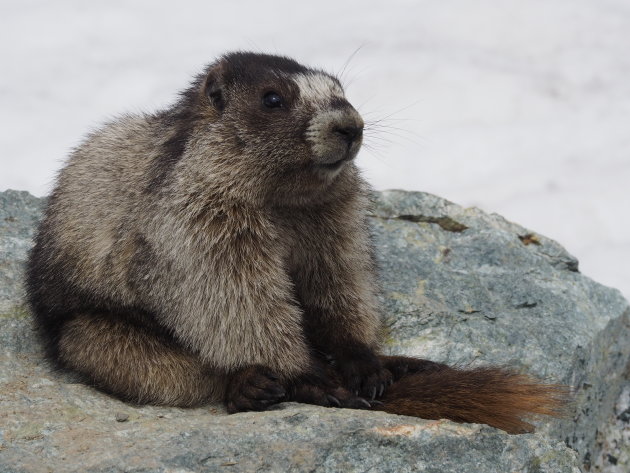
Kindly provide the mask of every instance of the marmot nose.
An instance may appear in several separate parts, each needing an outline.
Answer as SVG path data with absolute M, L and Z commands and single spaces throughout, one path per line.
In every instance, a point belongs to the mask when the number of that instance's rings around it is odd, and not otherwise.
M 363 132 L 363 126 L 348 125 L 350 126 L 337 126 L 333 128 L 333 132 L 337 135 L 348 144 L 351 145 L 355 141 L 361 137 Z

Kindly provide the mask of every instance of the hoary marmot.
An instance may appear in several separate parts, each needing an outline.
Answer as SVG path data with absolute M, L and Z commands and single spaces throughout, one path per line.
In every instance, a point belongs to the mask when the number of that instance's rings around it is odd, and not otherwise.
M 366 217 L 370 194 L 353 161 L 362 143 L 364 120 L 346 99 L 338 78 L 283 57 L 238 51 L 221 57 L 200 74 L 172 107 L 157 113 L 122 116 L 87 136 L 60 172 L 29 257 L 27 276 L 29 300 L 49 356 L 57 365 L 82 375 L 90 383 L 129 402 L 191 407 L 213 401 L 224 401 L 228 411 L 261 410 L 281 401 L 296 401 L 326 406 L 362 408 L 426 417 L 485 423 L 513 432 L 525 432 L 532 427 L 520 418 L 528 414 L 555 414 L 562 404 L 560 388 L 534 382 L 531 378 L 501 368 L 456 369 L 422 359 L 383 356 L 379 352 L 379 310 L 376 277 Z

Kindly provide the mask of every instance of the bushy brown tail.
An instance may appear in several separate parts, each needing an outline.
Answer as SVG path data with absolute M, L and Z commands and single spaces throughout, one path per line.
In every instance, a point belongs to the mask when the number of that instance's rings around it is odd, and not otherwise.
M 530 376 L 516 373 L 507 369 L 495 367 L 485 367 L 470 369 L 462 369 L 443 366 L 434 371 L 415 373 L 402 378 L 391 386 L 382 400 L 384 404 L 376 409 L 396 414 L 412 416 L 428 419 L 448 419 L 458 422 L 487 424 L 513 434 L 533 432 L 534 426 L 522 419 L 542 415 L 558 417 L 564 414 L 570 391 L 567 386 L 542 384 Z

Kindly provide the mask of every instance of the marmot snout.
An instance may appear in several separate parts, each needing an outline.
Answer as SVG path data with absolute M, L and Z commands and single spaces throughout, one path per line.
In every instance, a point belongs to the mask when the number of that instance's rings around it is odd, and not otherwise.
M 350 104 L 344 100 L 340 100 L 335 107 L 319 111 L 312 118 L 306 133 L 307 139 L 312 145 L 314 162 L 331 171 L 336 171 L 346 162 L 355 158 L 362 143 L 363 128 L 364 124 L 362 118 Z

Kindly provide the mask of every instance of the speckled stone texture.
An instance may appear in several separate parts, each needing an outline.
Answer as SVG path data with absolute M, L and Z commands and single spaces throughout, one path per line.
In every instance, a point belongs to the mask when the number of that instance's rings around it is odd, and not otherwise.
M 462 208 L 429 194 L 388 191 L 375 195 L 376 205 L 371 219 L 380 265 L 386 334 L 386 352 L 411 354 L 462 365 L 489 363 L 508 364 L 554 382 L 570 383 L 577 389 L 568 419 L 541 423 L 536 434 L 512 436 L 488 427 L 417 419 L 375 412 L 329 409 L 287 403 L 267 412 L 226 415 L 221 406 L 187 409 L 130 406 L 75 382 L 71 376 L 52 372 L 43 361 L 27 310 L 23 307 L 22 267 L 43 202 L 24 192 L 8 191 L 0 194 L 0 472 L 9 472 L 347 472 L 422 472 L 573 473 L 584 471 L 628 472 L 628 420 L 622 385 L 627 384 L 630 350 L 629 307 L 618 291 L 600 285 L 577 273 L 578 262 L 556 243 L 497 216 Z

